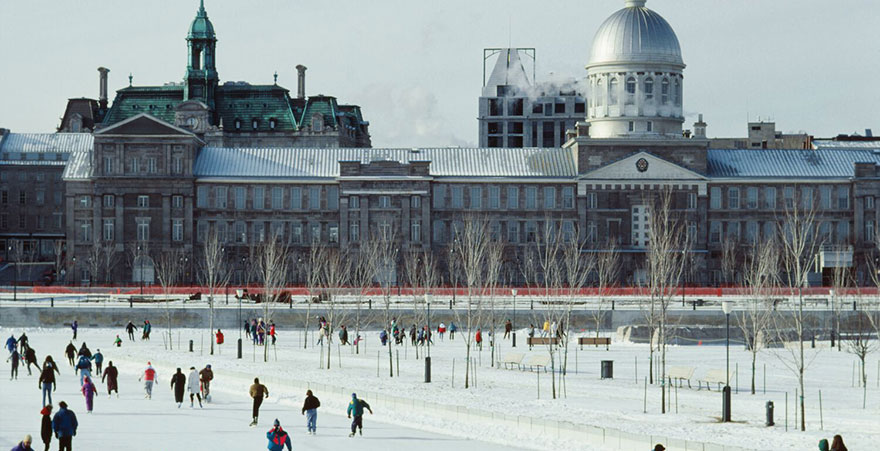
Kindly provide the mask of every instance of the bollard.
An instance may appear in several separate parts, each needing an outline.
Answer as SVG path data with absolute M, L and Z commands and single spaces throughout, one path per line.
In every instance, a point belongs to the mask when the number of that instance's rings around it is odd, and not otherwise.
M 131 297 L 129 299 L 130 308 L 133 308 L 133 301 Z
M 449 300 L 449 309 L 452 310 L 452 300 Z
M 533 310 L 534 308 L 533 304 L 533 300 L 530 300 L 530 310 Z
M 425 357 L 424 361 L 425 363 L 425 383 L 430 383 L 431 381 L 431 357 Z
M 856 311 L 857 310 L 856 301 L 853 301 L 853 311 Z
M 193 341 L 191 338 L 189 341 L 189 352 L 193 352 Z
M 816 347 L 815 344 L 815 337 L 814 334 L 811 338 L 811 348 L 815 348 Z
M 237 341 L 237 357 L 238 359 L 242 359 L 242 340 L 240 337 Z
M 615 310 L 615 300 L 612 300 L 612 302 L 611 309 L 614 310 Z
M 54 307 L 54 298 L 50 298 L 51 306 L 52 307 Z
M 372 301 L 370 298 L 368 301 L 368 309 L 372 309 Z
M 765 409 L 766 411 L 766 418 L 765 427 L 771 427 L 775 425 L 774 420 L 774 405 L 773 401 L 767 401 Z
M 731 422 L 731 389 L 728 385 L 723 388 L 723 401 L 722 422 Z

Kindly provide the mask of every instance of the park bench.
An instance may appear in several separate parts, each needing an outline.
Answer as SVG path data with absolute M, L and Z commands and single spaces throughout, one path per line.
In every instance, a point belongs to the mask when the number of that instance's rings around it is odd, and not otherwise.
M 558 345 L 560 340 L 556 337 L 529 337 L 527 341 L 529 346 L 538 345 L 547 345 L 549 344 Z
M 504 364 L 506 368 L 510 368 L 510 366 L 515 365 L 519 367 L 523 361 L 524 355 L 523 353 L 506 353 L 499 362 Z
M 707 389 L 711 391 L 710 384 L 714 383 L 719 385 L 719 391 L 722 385 L 726 384 L 728 380 L 728 375 L 725 370 L 721 369 L 715 369 L 707 371 L 704 377 L 698 380 L 698 389 L 701 389 L 702 383 L 704 381 L 707 385 Z M 732 379 L 734 374 L 732 372 L 729 375 Z
M 695 367 L 679 366 L 675 367 L 671 367 L 668 373 L 668 377 L 673 381 L 678 381 L 680 388 L 682 380 L 686 380 L 690 389 L 691 385 L 691 380 L 693 376 L 695 371 Z
M 546 354 L 540 353 L 542 354 L 530 354 L 526 356 L 521 365 L 530 369 L 533 367 L 543 368 L 546 373 L 547 367 L 550 363 L 550 356 Z
M 579 337 L 578 342 L 582 350 L 584 345 L 595 345 L 593 346 L 605 345 L 607 351 L 611 342 L 610 337 Z

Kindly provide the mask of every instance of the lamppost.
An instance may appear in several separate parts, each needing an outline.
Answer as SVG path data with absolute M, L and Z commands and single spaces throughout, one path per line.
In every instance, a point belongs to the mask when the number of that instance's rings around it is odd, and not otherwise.
M 18 284 L 17 275 L 17 270 L 18 272 L 17 263 L 19 262 L 16 262 L 16 267 L 13 268 L 14 283 L 13 288 L 14 286 L 14 301 L 17 301 L 17 282 Z M 8 250 L 11 254 L 13 250 L 12 246 L 9 246 Z
M 455 253 L 458 243 L 458 239 L 454 239 L 453 248 L 451 249 L 452 263 L 453 290 L 453 298 L 452 300 L 454 305 L 456 302 L 457 280 L 456 264 Z
M 71 281 L 71 285 L 74 286 L 76 285 L 76 256 L 73 256 L 72 259 L 73 266 L 72 271 Z
M 239 318 L 238 327 L 240 332 L 240 336 L 237 343 L 237 358 L 240 359 L 242 358 L 242 304 L 243 290 L 237 288 L 236 292 L 236 296 L 239 301 Z M 242 261 L 244 261 L 244 257 L 242 257 Z
M 730 323 L 730 314 L 732 310 L 732 303 L 726 300 L 722 302 L 722 309 L 725 314 L 726 318 L 726 384 L 723 390 L 723 403 L 722 422 L 731 422 L 731 389 L 729 385 L 730 379 L 729 363 Z
M 430 304 L 431 296 L 429 293 L 425 293 L 425 298 L 427 309 L 427 327 L 428 327 L 426 339 L 427 341 L 427 354 L 425 358 L 425 383 L 431 383 L 431 366 L 430 347 L 431 341 L 430 337 L 431 333 L 430 312 Z
M 140 292 L 142 296 L 144 293 L 144 286 L 143 261 L 143 257 L 141 254 L 142 246 L 137 246 L 139 265 Z
M 516 314 L 516 300 L 517 290 L 512 288 L 511 292 L 513 297 L 513 308 L 512 331 L 512 347 L 516 347 L 516 328 L 515 324 Z

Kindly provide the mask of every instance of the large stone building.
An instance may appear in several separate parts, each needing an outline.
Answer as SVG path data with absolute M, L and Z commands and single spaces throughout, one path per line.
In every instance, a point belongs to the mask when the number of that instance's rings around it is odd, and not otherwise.
M 245 277 L 248 255 L 255 244 L 277 236 L 299 253 L 315 242 L 357 250 L 360 243 L 374 235 L 395 231 L 401 253 L 429 249 L 443 259 L 464 219 L 473 212 L 488 219 L 490 235 L 506 244 L 503 278 L 521 284 L 523 255 L 548 224 L 558 228 L 565 239 L 582 239 L 587 253 L 606 248 L 611 240 L 624 256 L 620 283 L 638 283 L 644 280 L 645 255 L 651 239 L 649 224 L 652 206 L 661 192 L 671 192 L 673 214 L 685 222 L 690 239 L 685 279 L 691 284 L 722 284 L 721 261 L 723 242 L 742 247 L 775 236 L 786 210 L 797 206 L 816 210 L 816 234 L 825 245 L 817 254 L 811 280 L 817 284 L 834 267 L 850 267 L 860 283 L 868 280 L 867 258 L 876 254 L 874 237 L 880 217 L 876 204 L 880 191 L 880 140 L 811 140 L 807 148 L 779 149 L 748 144 L 736 149 L 714 148 L 700 120 L 693 135 L 684 134 L 684 63 L 677 38 L 669 23 L 639 0 L 629 0 L 598 29 L 587 66 L 584 114 L 552 147 L 506 147 L 406 149 L 368 148 L 366 125 L 356 107 L 343 108 L 323 97 L 304 99 L 300 110 L 281 87 L 216 84 L 213 30 L 202 8 L 189 34 L 190 53 L 185 86 L 122 89 L 111 107 L 103 99 L 71 107 L 80 131 L 95 123 L 95 130 L 59 153 L 70 155 L 64 167 L 65 198 L 62 219 L 67 246 L 69 280 L 86 283 L 97 280 L 153 282 L 153 254 L 164 248 L 184 249 L 188 279 L 195 279 L 194 260 L 204 239 L 213 233 L 221 238 L 236 281 Z M 26 208 L 5 209 L 32 187 L 12 183 L 10 173 L 26 161 L 34 161 L 8 133 L 0 145 L 3 201 L 7 224 L 18 224 Z M 330 125 L 336 134 L 328 140 L 312 142 Z M 296 265 L 290 281 L 301 282 L 301 265 Z M 7 225 L 3 236 L 26 231 Z M 445 284 L 455 278 L 444 268 Z

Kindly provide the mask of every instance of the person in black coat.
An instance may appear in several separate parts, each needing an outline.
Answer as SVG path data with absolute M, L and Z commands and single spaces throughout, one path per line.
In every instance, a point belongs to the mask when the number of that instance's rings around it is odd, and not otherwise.
M 32 347 L 28 346 L 25 351 L 24 357 L 27 365 L 28 375 L 32 375 L 31 370 L 31 364 L 38 369 L 40 368 L 37 359 L 34 349 Z
M 84 356 L 90 359 L 91 359 L 92 355 L 91 351 L 90 350 L 87 346 L 85 342 L 84 341 L 78 353 L 78 356 Z
M 75 363 L 74 358 L 76 354 L 76 349 L 72 342 L 65 348 L 65 355 L 67 356 L 70 366 L 75 366 Z
M 184 392 L 186 388 L 186 379 L 185 375 L 181 372 L 181 368 L 177 368 L 176 373 L 172 377 L 171 382 L 171 386 L 174 390 L 175 400 L 178 404 L 178 408 L 180 408 L 182 404 L 184 397 Z
M 45 446 L 45 451 L 49 451 L 52 437 L 53 434 L 51 412 L 52 414 L 52 405 L 48 404 L 40 412 L 42 416 L 41 425 L 41 438 Z
M 43 404 L 46 405 L 46 398 L 48 397 L 49 406 L 52 402 L 52 393 L 57 387 L 55 376 L 55 373 L 59 371 L 49 355 L 45 362 L 38 381 L 38 385 L 42 392 L 43 399 L 42 400 Z
M 117 399 L 119 397 L 118 390 L 118 372 L 117 367 L 113 366 L 112 360 L 108 362 L 108 367 L 104 370 L 102 378 L 103 383 L 106 379 L 108 392 L 108 397 L 110 397 L 112 391 L 116 391 L 117 395 Z

